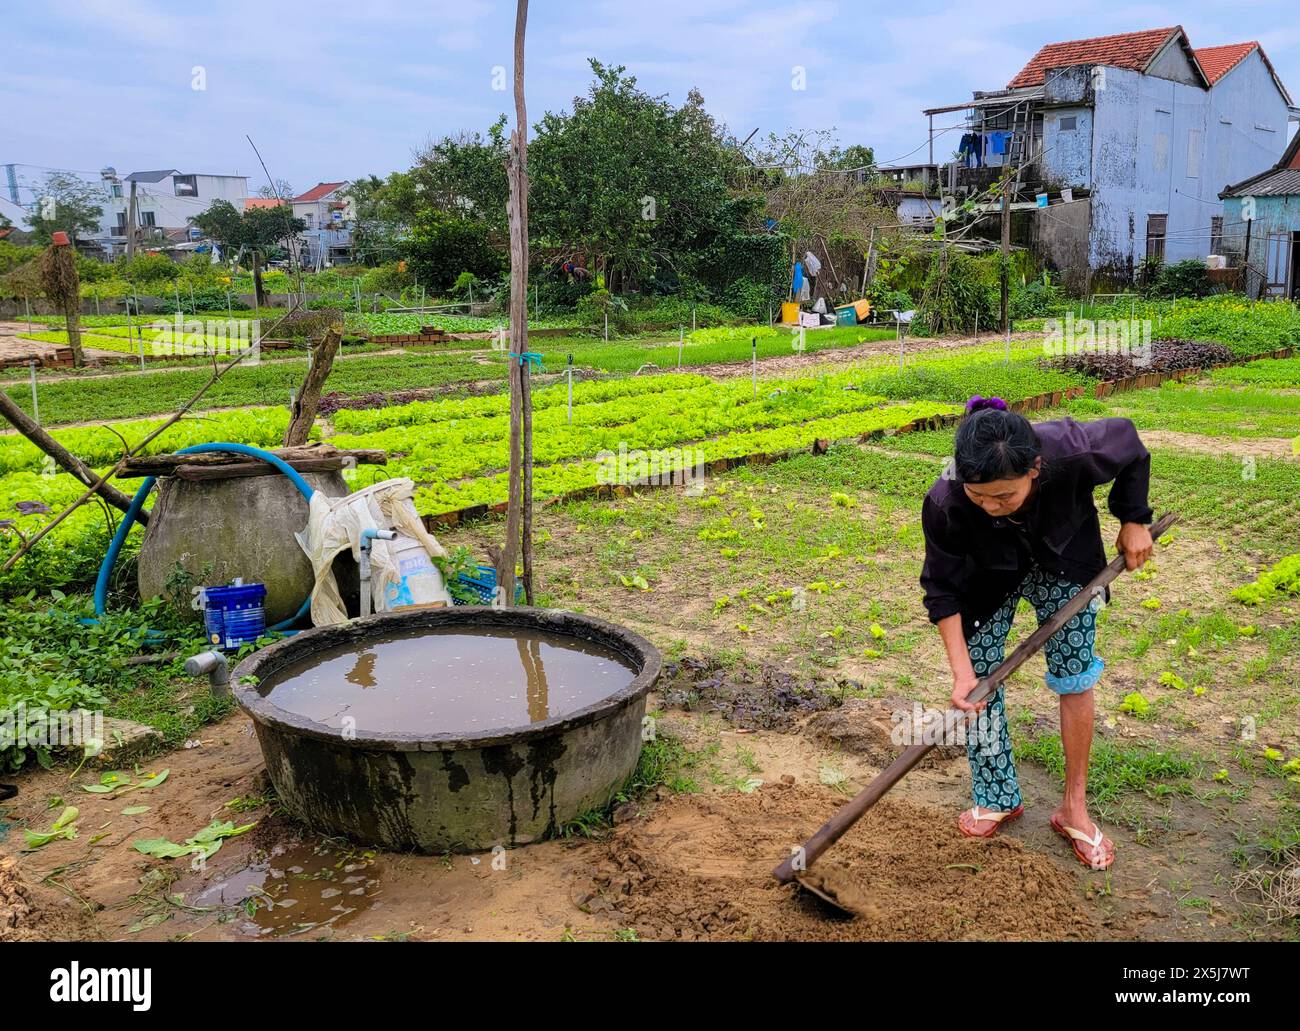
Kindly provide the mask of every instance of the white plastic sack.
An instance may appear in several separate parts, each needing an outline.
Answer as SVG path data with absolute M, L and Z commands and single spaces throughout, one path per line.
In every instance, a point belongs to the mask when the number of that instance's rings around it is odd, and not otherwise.
M 386 480 L 342 498 L 328 498 L 319 490 L 310 498 L 307 528 L 294 536 L 313 565 L 315 580 L 311 598 L 311 617 L 315 627 L 346 622 L 347 615 L 332 569 L 334 558 L 348 547 L 359 563 L 362 532 L 367 529 L 394 530 L 400 535 L 393 542 L 375 538 L 371 543 L 371 612 L 381 612 L 397 606 L 403 595 L 403 555 L 409 556 L 411 540 L 417 542 L 429 557 L 446 557 L 446 551 L 425 529 L 413 503 L 414 483 L 409 477 Z M 435 566 L 430 577 L 428 569 L 422 570 L 422 603 L 451 605 L 452 601 Z
M 803 260 L 804 267 L 806 274 L 814 278 L 819 275 L 821 267 L 821 262 L 810 250 L 805 253 Z

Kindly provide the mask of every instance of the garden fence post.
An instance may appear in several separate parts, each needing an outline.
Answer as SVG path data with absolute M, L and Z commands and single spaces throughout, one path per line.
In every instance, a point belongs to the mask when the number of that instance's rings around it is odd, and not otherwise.
M 567 366 L 566 373 L 568 380 L 568 423 L 572 424 L 573 386 L 573 355 L 569 352 L 567 360 Z
M 607 310 L 604 314 L 604 342 L 608 344 L 608 313 Z
M 33 358 L 29 363 L 31 392 L 32 396 L 33 416 L 35 421 L 38 426 L 40 425 L 40 418 L 38 398 L 36 367 L 36 362 Z
M 679 326 L 679 342 L 678 369 L 680 370 L 682 366 L 684 339 L 684 326 Z
M 28 331 L 29 335 L 32 331 L 31 311 L 28 296 L 24 293 L 24 302 Z
M 754 396 L 756 399 L 758 395 L 757 368 L 757 338 L 756 336 L 751 339 L 752 351 L 752 375 Z
M 101 316 L 100 304 L 98 294 L 97 287 L 92 287 L 92 294 L 95 304 L 96 316 Z

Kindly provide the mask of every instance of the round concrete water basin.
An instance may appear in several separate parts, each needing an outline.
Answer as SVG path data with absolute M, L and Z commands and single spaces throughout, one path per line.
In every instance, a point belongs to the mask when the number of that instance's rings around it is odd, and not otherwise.
M 522 844 L 556 833 L 567 821 L 606 803 L 634 769 L 640 754 L 646 695 L 660 674 L 661 656 L 644 637 L 597 619 L 559 610 L 464 607 L 399 611 L 299 633 L 245 659 L 231 675 L 236 699 L 252 718 L 270 777 L 285 808 L 313 828 L 394 850 L 473 851 Z

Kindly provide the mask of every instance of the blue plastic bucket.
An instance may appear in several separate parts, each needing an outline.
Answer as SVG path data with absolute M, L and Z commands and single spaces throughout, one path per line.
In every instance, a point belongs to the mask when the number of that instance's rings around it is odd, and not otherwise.
M 209 642 L 224 649 L 234 649 L 257 640 L 265 631 L 264 603 L 267 591 L 261 583 L 206 588 L 204 592 L 204 619 Z

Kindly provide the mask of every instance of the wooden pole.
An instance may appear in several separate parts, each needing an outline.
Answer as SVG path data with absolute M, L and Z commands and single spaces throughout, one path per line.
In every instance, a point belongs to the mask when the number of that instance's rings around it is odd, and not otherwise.
M 29 362 L 30 381 L 33 409 L 33 419 L 39 428 L 40 422 L 38 392 L 36 368 L 37 364 L 35 360 Z
M 1245 237 L 1245 243 L 1243 259 L 1243 289 L 1248 299 L 1253 300 L 1250 279 L 1250 260 L 1251 232 L 1253 223 L 1253 219 L 1247 219 L 1246 222 L 1247 227 Z
M 1010 178 L 1004 182 L 1001 210 L 1001 250 L 1002 258 L 1001 281 L 1001 328 L 1004 333 L 1009 333 L 1009 265 L 1010 243 Z
M 309 351 L 309 366 L 301 388 L 297 391 L 291 409 L 291 418 L 284 437 L 284 447 L 306 445 L 315 421 L 320 398 L 341 342 L 341 327 L 335 324 L 327 330 L 314 355 Z
M 528 4 L 527 0 L 517 0 L 514 40 L 514 97 L 516 114 L 507 169 L 510 191 L 508 208 L 511 264 L 510 287 L 510 329 L 511 345 L 507 355 L 510 390 L 510 461 L 509 466 L 506 541 L 497 558 L 497 605 L 513 607 L 515 574 L 523 530 L 524 584 L 531 602 L 531 542 L 526 538 L 531 529 L 531 499 L 525 496 L 527 487 L 531 487 L 531 470 L 525 483 L 525 465 L 531 465 L 531 406 L 525 406 L 526 387 L 523 355 L 527 352 L 528 284 L 528 230 L 527 123 L 524 87 L 525 38 Z
M 135 255 L 136 221 L 136 209 L 137 183 L 133 178 L 130 183 L 126 223 L 126 256 L 130 261 Z

